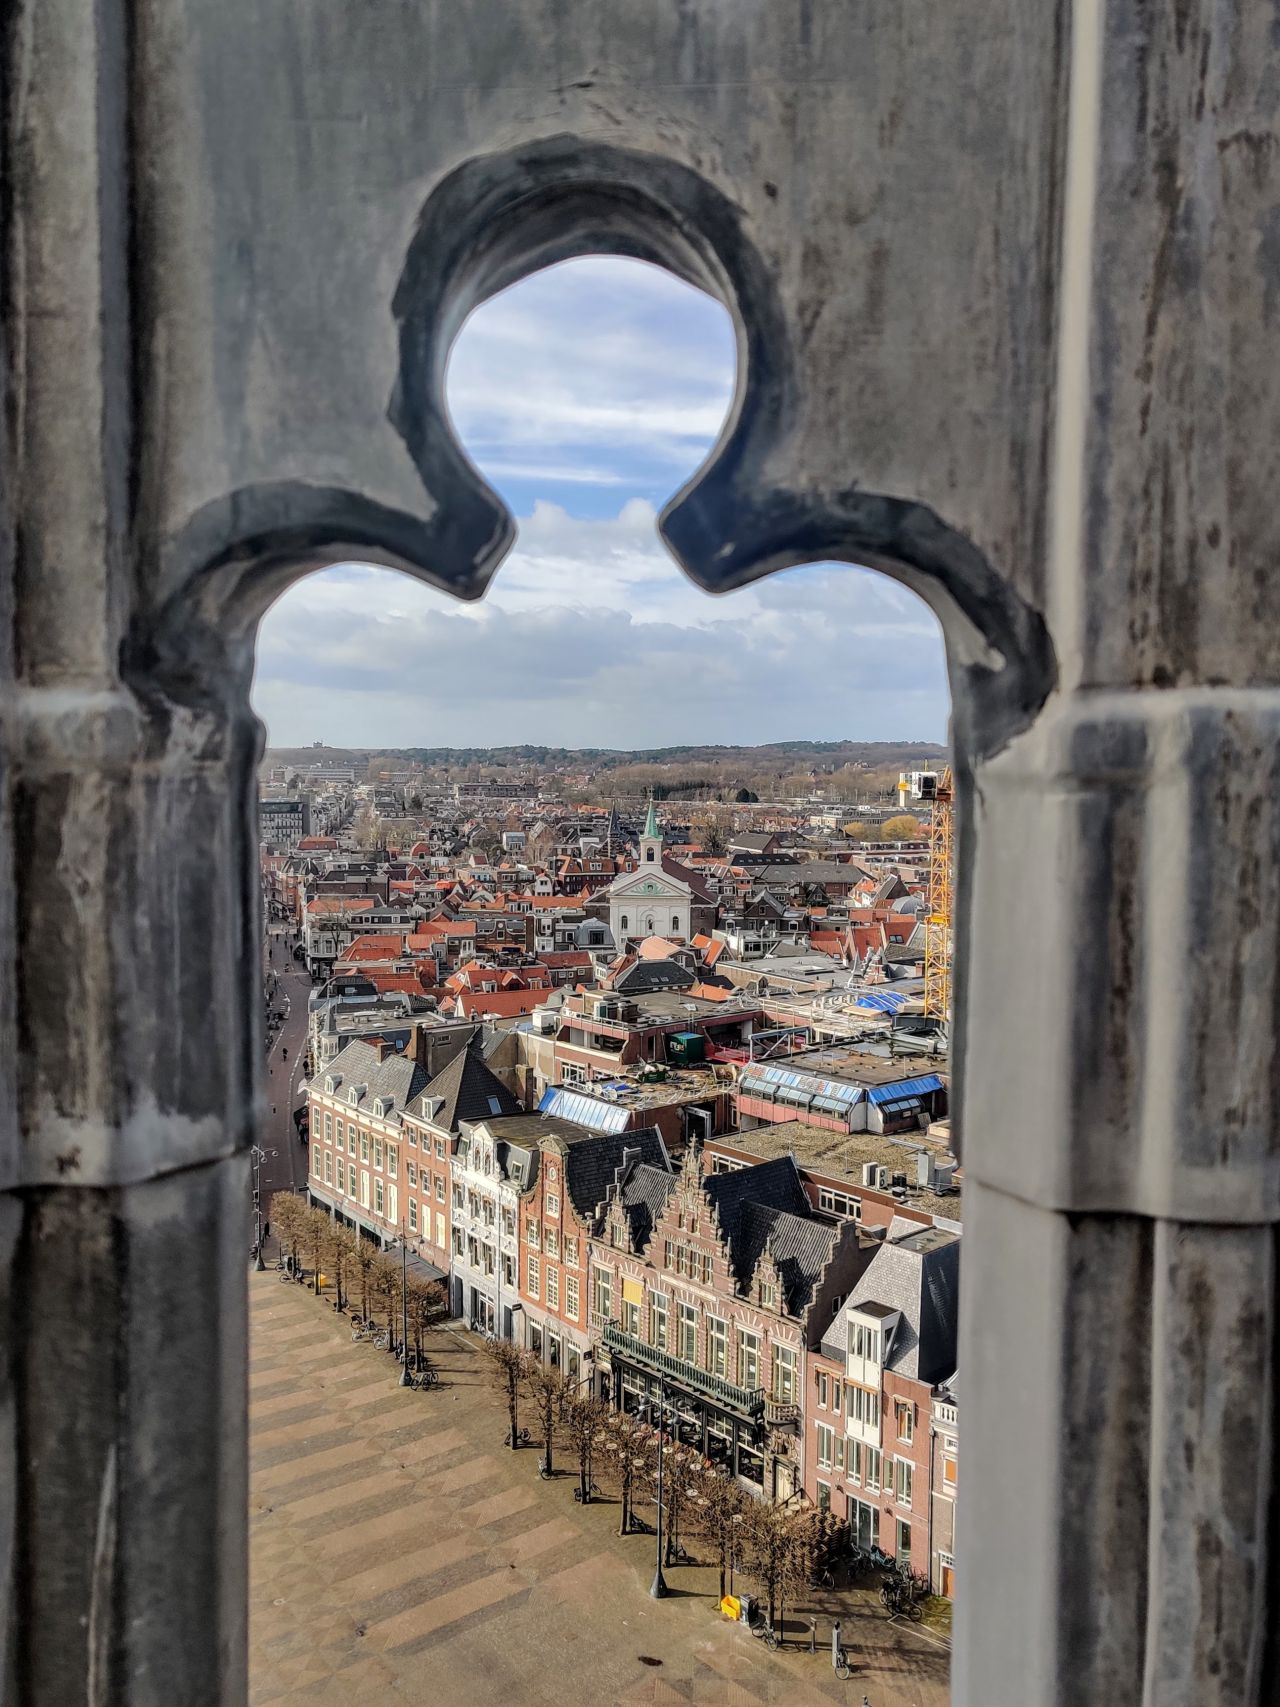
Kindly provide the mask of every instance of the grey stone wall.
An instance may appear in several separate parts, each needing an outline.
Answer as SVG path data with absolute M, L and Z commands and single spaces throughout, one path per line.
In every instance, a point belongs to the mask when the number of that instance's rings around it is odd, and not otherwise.
M 265 606 L 302 573 L 351 553 L 478 597 L 512 539 L 512 521 L 454 443 L 441 396 L 448 345 L 473 305 L 541 264 L 597 250 L 652 258 L 719 296 L 739 325 L 738 397 L 721 445 L 663 517 L 667 542 L 697 582 L 715 592 L 814 557 L 872 563 L 924 593 L 948 632 L 962 805 L 963 1125 L 971 1218 L 964 1307 L 965 1458 L 955 1699 L 964 1706 L 1236 1707 L 1269 1700 L 1276 1150 L 1277 321 L 1280 269 L 1275 8 L 1263 4 L 823 0 L 13 0 L 1 22 L 0 667 L 0 1099 L 4 1304 L 0 1557 L 7 1612 L 3 1698 L 22 1705 L 244 1699 L 243 1153 L 258 1114 L 252 777 L 260 737 L 246 704 L 253 636 Z

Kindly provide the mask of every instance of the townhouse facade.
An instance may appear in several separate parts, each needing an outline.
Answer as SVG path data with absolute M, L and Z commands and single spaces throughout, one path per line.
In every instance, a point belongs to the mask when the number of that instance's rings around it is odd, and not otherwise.
M 550 1117 L 530 1146 L 531 1172 L 519 1199 L 519 1286 L 523 1327 L 516 1337 L 536 1358 L 564 1371 L 567 1381 L 582 1384 L 584 1366 L 595 1361 L 590 1318 L 590 1242 L 609 1188 L 635 1165 L 647 1165 L 669 1173 L 671 1165 L 661 1134 L 654 1128 L 620 1132 L 599 1132 Z
M 806 1350 L 816 1343 L 868 1257 L 852 1222 L 837 1223 L 811 1213 L 794 1163 L 788 1156 L 729 1174 L 705 1175 L 698 1146 L 690 1145 L 677 1175 L 637 1166 L 612 1191 L 591 1248 L 592 1322 L 603 1389 L 615 1404 L 632 1411 L 660 1397 L 675 1404 L 680 1437 L 763 1496 L 784 1501 L 800 1495 L 803 1484 L 803 1381 Z
M 309 1189 L 312 1199 L 381 1244 L 407 1231 L 407 1201 L 402 1163 L 404 1112 L 427 1085 L 427 1073 L 417 1060 L 382 1041 L 351 1041 L 307 1087 L 309 1135 Z

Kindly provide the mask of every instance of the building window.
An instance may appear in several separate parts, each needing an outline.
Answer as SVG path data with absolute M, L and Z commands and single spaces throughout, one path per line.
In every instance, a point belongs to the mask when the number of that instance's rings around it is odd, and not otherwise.
M 759 1289 L 759 1303 L 761 1308 L 772 1310 L 776 1308 L 776 1287 L 772 1284 L 762 1282 Z
M 540 1288 L 541 1278 L 539 1257 L 529 1255 L 527 1268 L 528 1290 L 531 1296 L 537 1299 L 540 1295 Z
M 558 1257 L 559 1252 L 558 1248 L 559 1244 L 558 1233 L 554 1227 L 546 1226 L 544 1236 L 544 1254 L 554 1257 Z
M 899 1503 L 909 1507 L 911 1503 L 912 1493 L 913 1467 L 911 1463 L 906 1460 L 900 1458 L 895 1460 L 896 1470 L 896 1495 Z
M 564 1238 L 563 1259 L 567 1265 L 576 1266 L 578 1262 L 578 1241 L 576 1237 L 569 1237 Z
M 865 1448 L 864 1477 L 864 1485 L 869 1492 L 879 1492 L 881 1484 L 881 1453 L 879 1449 L 868 1446 Z
M 914 1438 L 914 1407 L 911 1403 L 899 1401 L 896 1405 L 897 1440 L 904 1443 L 912 1443 Z
M 828 1424 L 816 1423 L 817 1443 L 817 1463 L 820 1468 L 829 1470 L 834 1467 L 834 1431 Z
M 850 1353 L 856 1358 L 875 1363 L 879 1363 L 879 1329 L 857 1322 L 851 1322 L 850 1327 Z
M 721 1378 L 727 1378 L 727 1325 L 723 1319 L 707 1316 L 707 1347 L 706 1360 L 708 1372 Z
M 597 1272 L 595 1284 L 595 1309 L 602 1318 L 612 1319 L 612 1275 L 606 1271 Z
M 465 1199 L 463 1189 L 460 1184 L 455 1183 L 453 1189 L 453 1209 L 460 1211 L 464 1208 Z
M 623 933 L 629 930 L 629 919 L 628 915 L 624 914 L 620 918 L 620 928 Z
M 435 1155 L 437 1159 L 444 1159 L 445 1153 L 445 1144 L 443 1138 L 437 1137 L 435 1141 Z
M 388 1141 L 386 1148 L 386 1171 L 391 1174 L 396 1174 L 398 1170 L 398 1147 Z
M 635 1301 L 624 1299 L 622 1306 L 622 1323 L 623 1331 L 634 1338 L 639 1338 L 640 1332 L 640 1304 Z
M 696 1363 L 697 1345 L 697 1311 L 693 1305 L 681 1302 L 678 1308 L 678 1338 L 677 1353 L 682 1360 L 691 1364 Z
M 737 1335 L 737 1385 L 743 1389 L 752 1390 L 759 1386 L 759 1336 L 755 1332 L 739 1328 Z
M 796 1378 L 797 1360 L 795 1348 L 775 1345 L 773 1352 L 773 1397 L 776 1401 L 784 1403 L 794 1403 L 796 1396 Z
M 548 1309 L 559 1310 L 559 1271 L 557 1267 L 548 1264 L 545 1274 L 545 1299 Z
M 379 1177 L 374 1179 L 374 1203 L 375 1213 L 381 1217 L 384 1213 L 384 1187 L 383 1180 Z
M 409 1127 L 407 1131 L 408 1142 L 410 1146 L 416 1148 L 418 1143 L 418 1139 L 416 1129 Z
M 382 1169 L 384 1164 L 383 1149 L 383 1142 L 381 1137 L 375 1136 L 373 1143 L 374 1167 L 378 1169 Z
M 344 1126 L 341 1118 L 337 1118 L 335 1122 L 335 1141 L 338 1147 L 344 1146 Z
M 570 1319 L 577 1321 L 579 1314 L 579 1285 L 578 1278 L 574 1275 L 570 1274 L 565 1276 L 565 1312 Z
M 560 1081 L 562 1085 L 581 1086 L 587 1084 L 587 1071 L 584 1065 L 569 1062 L 561 1063 L 561 1072 Z
M 818 1403 L 820 1408 L 824 1409 L 828 1408 L 829 1400 L 829 1385 L 827 1373 L 820 1370 L 817 1374 Z
M 540 1223 L 536 1220 L 530 1220 L 526 1227 L 526 1239 L 529 1246 L 533 1249 L 539 1249 L 541 1241 Z
M 370 1175 L 367 1170 L 362 1170 L 360 1177 L 361 1185 L 360 1197 L 361 1205 L 367 1210 L 370 1205 Z
M 861 1426 L 878 1429 L 880 1421 L 880 1402 L 879 1395 L 867 1389 L 851 1386 L 849 1390 L 849 1401 L 848 1414 L 851 1420 Z
M 367 1134 L 362 1132 L 360 1135 L 360 1158 L 362 1163 L 369 1163 L 369 1139 Z
M 545 1195 L 545 1212 L 548 1217 L 555 1218 L 559 1217 L 560 1210 L 559 1197 L 558 1193 L 548 1191 Z
M 516 1283 L 515 1257 L 508 1253 L 503 1253 L 501 1261 L 503 1280 L 504 1284 L 514 1288 Z
M 846 1442 L 847 1460 L 847 1469 L 850 1480 L 856 1483 L 861 1483 L 863 1447 L 861 1442 L 850 1440 Z
M 817 1506 L 820 1511 L 831 1511 L 831 1492 L 829 1484 L 817 1482 Z
M 911 1558 L 911 1525 L 907 1522 L 899 1520 L 897 1526 L 897 1562 L 901 1565 L 909 1565 Z
M 672 934 L 679 934 L 680 930 L 680 922 L 678 916 L 673 915 L 671 925 Z
M 650 1344 L 659 1349 L 666 1350 L 668 1345 L 668 1300 L 665 1295 L 653 1292 L 650 1296 Z
M 437 1212 L 435 1217 L 436 1235 L 436 1243 L 439 1248 L 443 1250 L 445 1246 L 445 1219 L 443 1213 Z
M 418 1206 L 415 1200 L 411 1198 L 408 1202 L 408 1218 L 410 1230 L 416 1232 L 418 1229 Z
M 354 1163 L 348 1164 L 348 1195 L 354 1198 L 356 1194 L 357 1186 L 356 1168 Z
M 321 1152 L 318 1147 L 312 1150 L 311 1162 L 313 1174 L 319 1179 L 321 1170 Z
M 330 1113 L 326 1112 L 324 1116 L 324 1136 L 326 1141 L 332 1141 L 332 1117 Z
M 841 1414 L 842 1406 L 843 1383 L 837 1378 L 832 1384 L 832 1408 L 837 1415 Z
M 333 1161 L 332 1154 L 327 1151 L 324 1154 L 324 1176 L 326 1185 L 332 1183 L 332 1169 Z
M 942 1461 L 942 1481 L 945 1487 L 952 1489 L 956 1488 L 957 1478 L 957 1460 L 953 1457 L 944 1455 Z
M 453 1232 L 452 1243 L 455 1256 L 459 1258 L 463 1257 L 465 1249 L 462 1229 L 454 1227 Z

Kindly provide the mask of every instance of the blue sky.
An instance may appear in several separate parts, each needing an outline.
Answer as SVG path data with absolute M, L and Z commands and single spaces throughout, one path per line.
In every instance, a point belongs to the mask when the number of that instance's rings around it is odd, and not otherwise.
M 785 739 L 944 739 L 948 705 L 941 637 L 933 615 L 915 596 L 879 575 L 838 565 L 805 566 L 719 599 L 697 590 L 668 557 L 656 533 L 656 513 L 705 458 L 727 413 L 735 371 L 732 329 L 721 306 L 656 268 L 620 259 L 592 258 L 562 264 L 523 282 L 477 310 L 457 340 L 448 375 L 448 397 L 460 440 L 517 517 L 519 537 L 485 601 L 467 606 L 390 571 L 350 563 L 304 580 L 272 608 L 261 627 L 253 701 L 273 743 L 384 746 L 537 743 L 635 748 L 691 741 L 756 742 Z

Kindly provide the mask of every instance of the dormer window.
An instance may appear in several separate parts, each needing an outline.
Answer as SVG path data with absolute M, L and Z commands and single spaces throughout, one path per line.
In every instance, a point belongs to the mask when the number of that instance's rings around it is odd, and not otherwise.
M 326 1094 L 334 1094 L 337 1090 L 340 1083 L 340 1079 L 333 1075 L 327 1075 L 325 1082 L 325 1088 Z
M 777 1290 L 773 1283 L 761 1282 L 758 1291 L 758 1301 L 761 1308 L 772 1310 L 777 1308 Z

